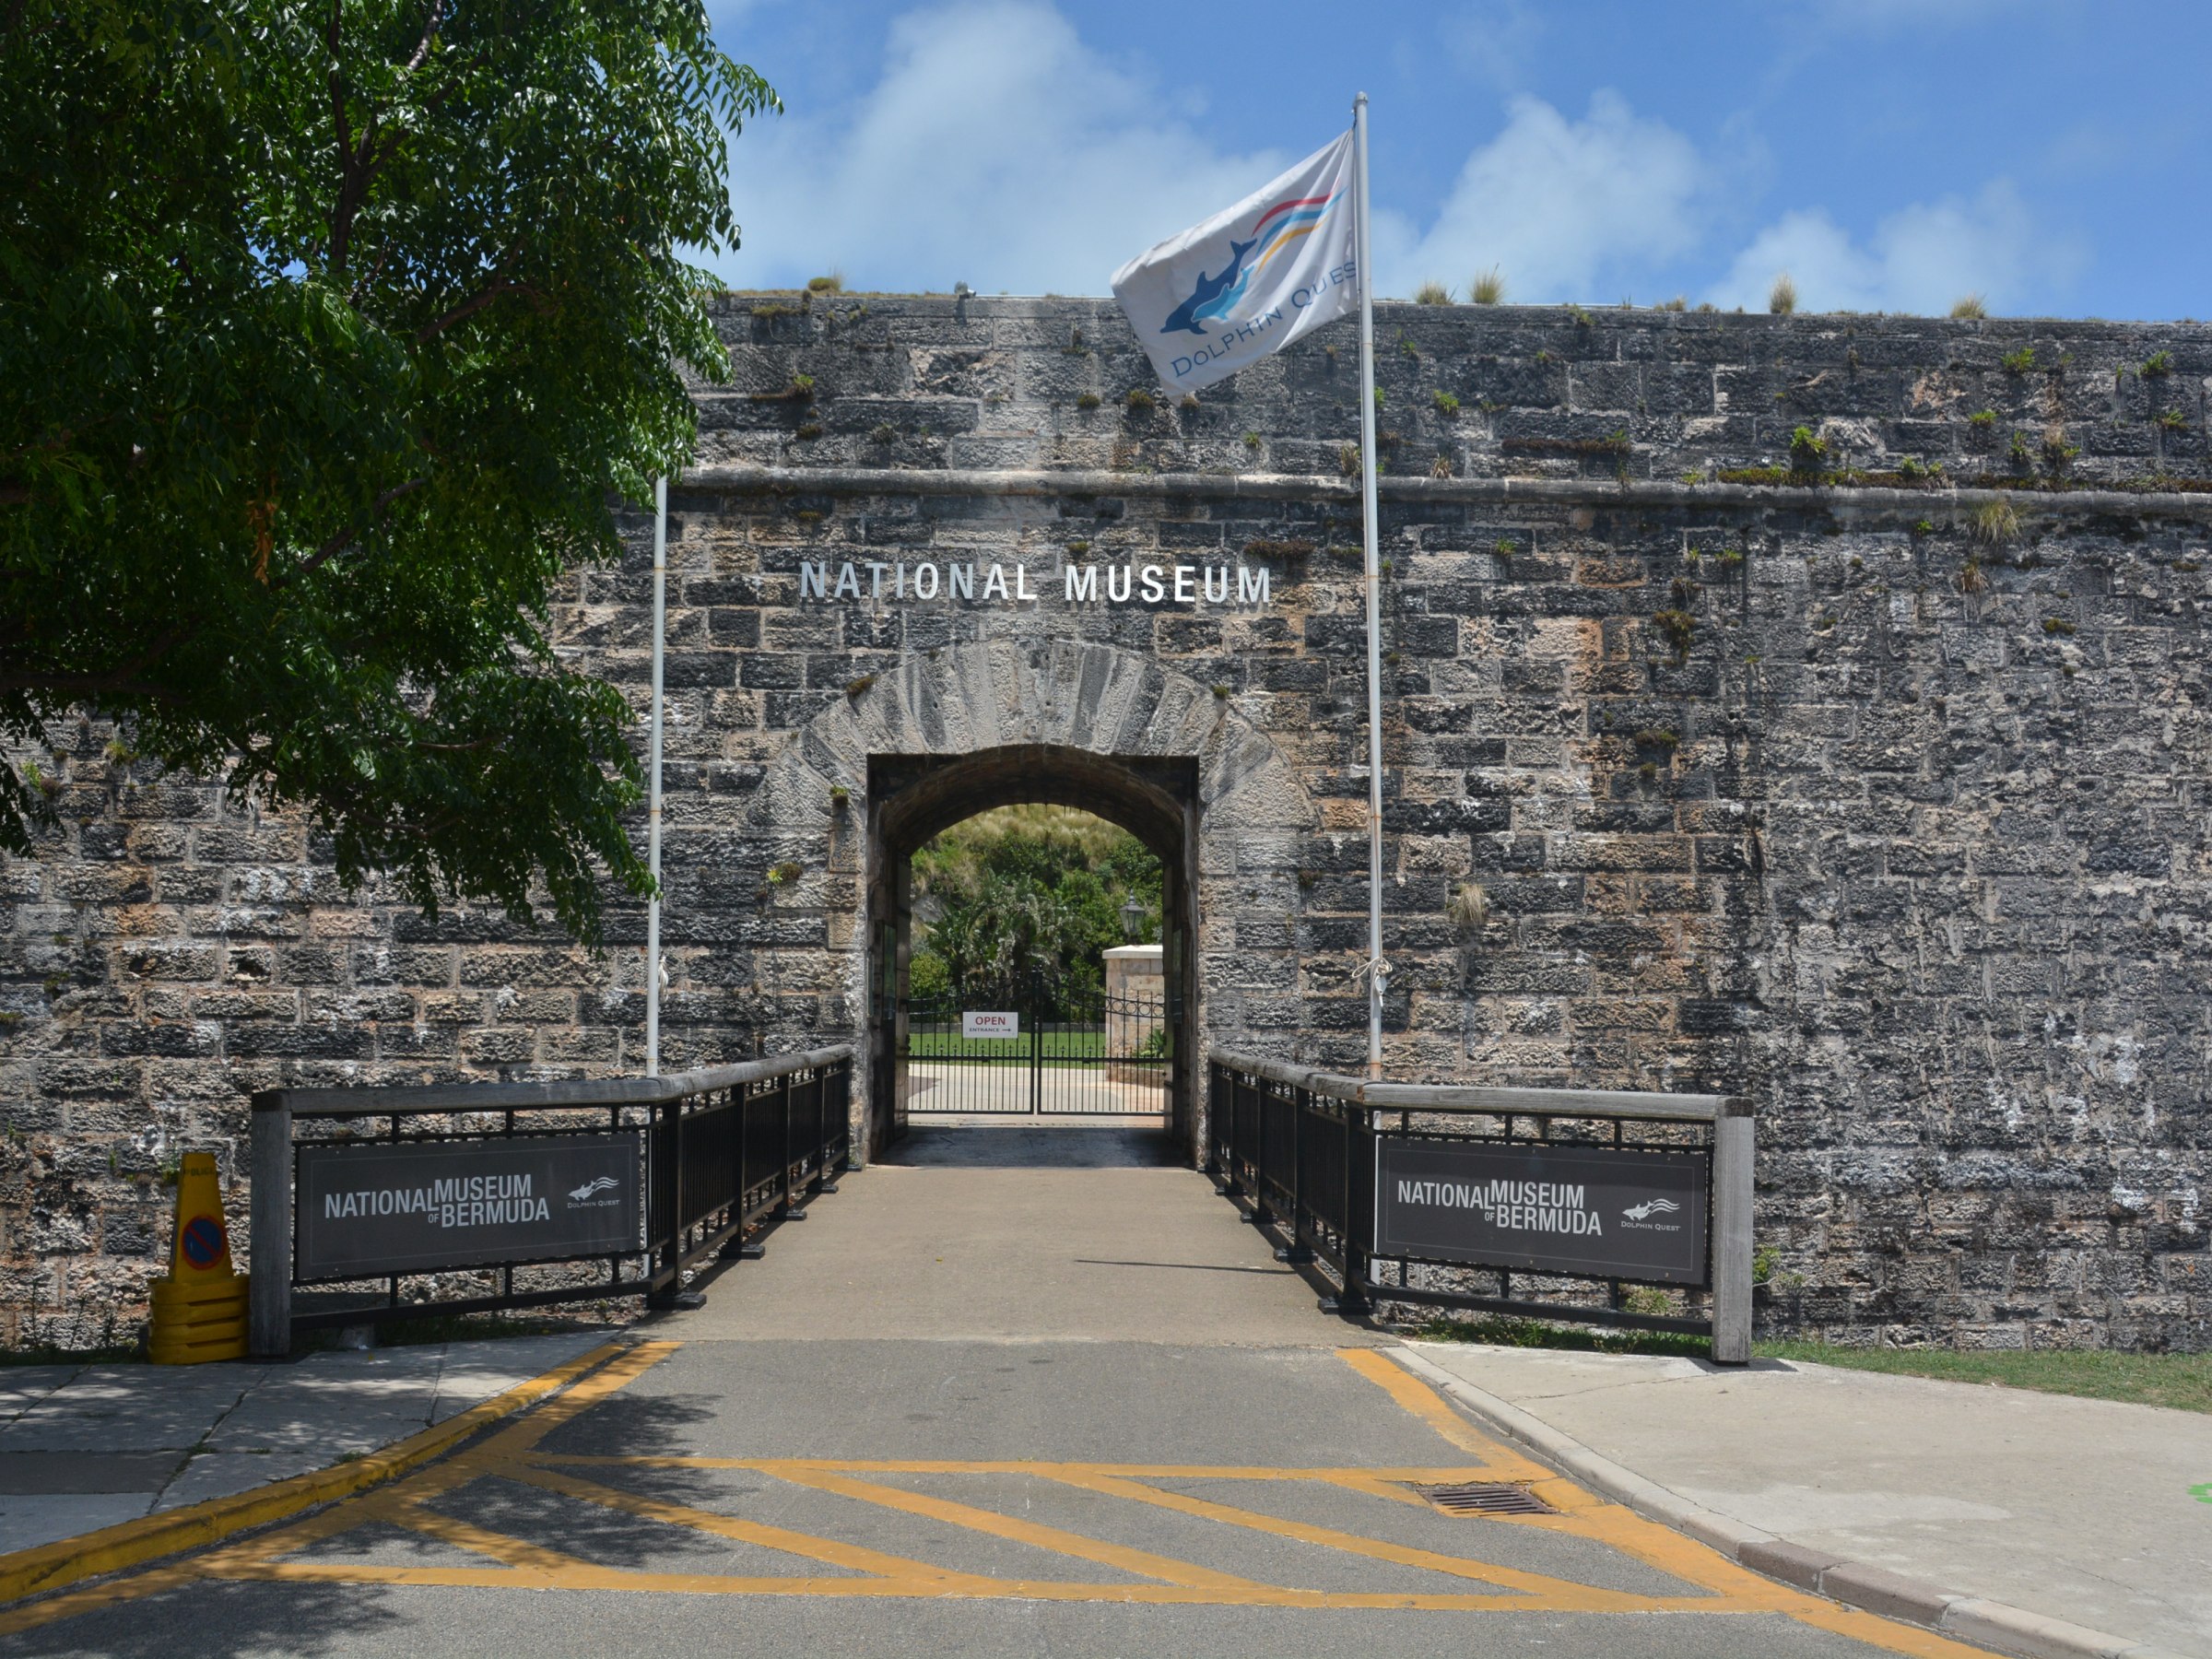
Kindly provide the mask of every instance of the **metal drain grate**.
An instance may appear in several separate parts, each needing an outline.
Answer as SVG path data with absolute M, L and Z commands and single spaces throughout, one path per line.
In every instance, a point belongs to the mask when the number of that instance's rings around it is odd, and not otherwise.
M 1478 1482 L 1417 1486 L 1412 1488 L 1441 1511 L 1453 1515 L 1513 1514 L 1550 1515 L 1560 1512 L 1521 1485 Z

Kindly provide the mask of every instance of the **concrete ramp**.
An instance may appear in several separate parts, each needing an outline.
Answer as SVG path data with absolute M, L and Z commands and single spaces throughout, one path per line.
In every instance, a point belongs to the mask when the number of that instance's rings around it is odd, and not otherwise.
M 1169 1137 L 1154 1127 L 1028 1124 L 915 1128 L 886 1161 L 842 1180 L 840 1190 L 771 1234 L 765 1259 L 722 1265 L 699 1282 L 708 1306 L 654 1321 L 655 1333 L 688 1340 L 1088 1340 L 1207 1345 L 1341 1347 L 1380 1341 L 1380 1335 L 1317 1311 L 1314 1289 L 1295 1270 L 1276 1262 L 1266 1242 L 1203 1175 L 1178 1165 Z

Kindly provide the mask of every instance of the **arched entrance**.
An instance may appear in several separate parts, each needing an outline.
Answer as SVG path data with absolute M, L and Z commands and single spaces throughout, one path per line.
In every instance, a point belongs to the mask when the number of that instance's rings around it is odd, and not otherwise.
M 1162 971 L 1168 1058 L 1168 1127 L 1185 1150 L 1194 1147 L 1195 1030 L 1186 989 L 1194 980 L 1197 881 L 1194 853 L 1199 805 L 1195 759 L 1104 755 L 1062 745 L 1014 745 L 960 756 L 872 756 L 869 771 L 867 912 L 871 944 L 868 1068 L 873 1081 L 867 1140 L 875 1147 L 903 1130 L 912 1085 L 905 1063 L 912 927 L 912 856 L 924 842 L 953 824 L 1002 805 L 1040 804 L 1078 807 L 1130 830 L 1159 862 L 1162 870 Z
M 1167 953 L 1179 1014 L 1173 1124 L 1187 1146 L 1203 1145 L 1205 1103 L 1194 1085 L 1207 1044 L 1238 1043 L 1276 1052 L 1302 1026 L 1302 890 L 1316 865 L 1365 861 L 1359 834 L 1325 834 L 1295 768 L 1267 731 L 1209 686 L 1140 652 L 1094 641 L 1000 638 L 906 654 L 855 682 L 780 748 L 760 782 L 744 830 L 754 861 L 820 862 L 832 900 L 820 941 L 841 965 L 841 1023 L 856 1044 L 879 1049 L 874 1012 L 899 993 L 912 897 L 898 888 L 912 849 L 935 831 L 995 805 L 1029 801 L 1083 807 L 1130 830 L 1164 863 L 1174 939 Z M 864 1066 L 855 1103 L 855 1145 L 872 1157 L 892 1123 L 891 1077 Z

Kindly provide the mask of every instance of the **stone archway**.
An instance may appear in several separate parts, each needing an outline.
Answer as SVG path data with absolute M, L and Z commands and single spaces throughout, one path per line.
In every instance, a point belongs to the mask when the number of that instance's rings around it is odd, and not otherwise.
M 897 905 L 876 792 L 900 771 L 899 762 L 975 758 L 974 791 L 953 818 L 931 805 L 893 828 L 890 838 L 909 849 L 916 831 L 1019 797 L 1085 806 L 1124 824 L 1176 865 L 1187 919 L 1182 994 L 1193 1057 L 1207 1044 L 1298 1030 L 1300 865 L 1319 818 L 1296 770 L 1273 739 L 1206 685 L 1140 653 L 1094 641 L 995 639 L 915 654 L 863 683 L 797 732 L 769 764 L 746 830 L 769 846 L 827 849 L 825 1000 L 842 1009 L 842 1029 L 857 1041 L 868 1029 L 870 1005 L 900 967 L 880 924 Z M 856 1132 L 882 1119 L 882 1106 L 867 1085 L 855 1091 Z M 1194 1147 L 1203 1145 L 1203 1102 L 1189 1089 L 1183 1126 Z

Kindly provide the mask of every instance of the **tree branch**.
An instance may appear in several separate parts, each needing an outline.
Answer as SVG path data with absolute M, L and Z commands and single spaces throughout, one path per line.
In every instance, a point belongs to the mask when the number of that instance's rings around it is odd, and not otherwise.
M 534 292 L 524 285 L 498 277 L 488 287 L 418 331 L 414 337 L 416 345 L 422 345 L 483 309 L 506 293 L 514 291 Z
M 357 540 L 380 518 L 392 502 L 425 486 L 430 480 L 419 477 L 382 492 L 373 500 L 369 515 L 330 538 L 297 568 L 271 584 L 273 591 L 277 591 L 312 573 Z
M 427 16 L 424 29 L 417 50 L 403 67 L 403 73 L 411 73 L 421 66 L 427 56 L 434 40 L 438 25 L 441 19 L 443 8 L 442 0 L 433 0 Z

